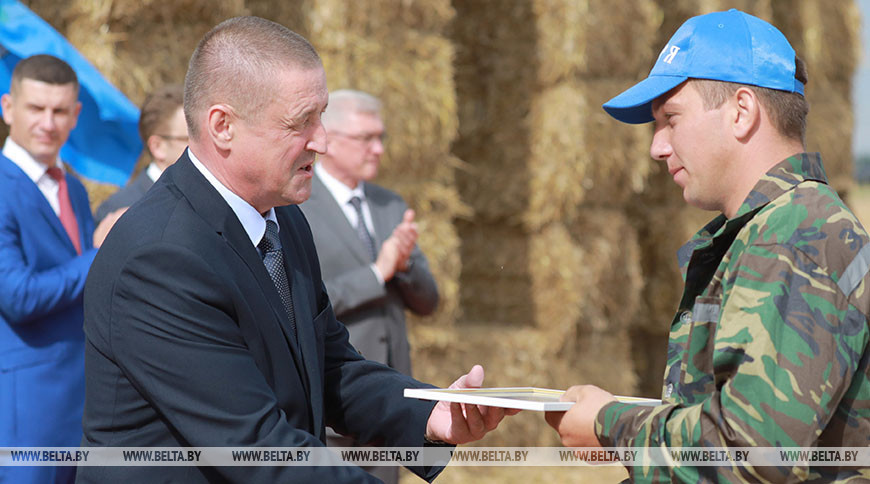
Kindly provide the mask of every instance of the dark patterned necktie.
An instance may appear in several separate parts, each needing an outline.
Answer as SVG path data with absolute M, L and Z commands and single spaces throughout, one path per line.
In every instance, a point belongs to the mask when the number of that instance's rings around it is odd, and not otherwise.
M 266 230 L 264 235 L 257 247 L 261 252 L 264 264 L 272 280 L 275 285 L 287 313 L 290 323 L 291 329 L 295 336 L 296 325 L 292 299 L 290 288 L 284 265 L 284 260 L 280 242 L 278 235 L 278 228 L 276 223 L 271 220 L 266 220 Z
M 377 260 L 377 252 L 374 240 L 366 226 L 361 204 L 362 202 L 358 196 L 355 196 L 350 199 L 349 203 L 355 208 L 357 215 L 357 223 L 356 230 L 359 238 L 368 252 L 372 261 Z

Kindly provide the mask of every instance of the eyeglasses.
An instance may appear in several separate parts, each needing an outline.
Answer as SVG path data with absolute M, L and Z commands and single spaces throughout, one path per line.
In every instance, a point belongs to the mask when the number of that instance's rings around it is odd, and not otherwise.
M 367 145 L 372 143 L 376 140 L 383 144 L 386 142 L 387 138 L 386 132 L 379 133 L 359 134 L 353 134 L 333 131 L 329 133 L 331 134 L 338 135 L 361 142 Z
M 189 141 L 189 137 L 187 136 L 180 136 L 168 135 L 158 134 L 155 136 L 157 136 L 166 140 L 171 141 L 185 142 L 185 143 Z

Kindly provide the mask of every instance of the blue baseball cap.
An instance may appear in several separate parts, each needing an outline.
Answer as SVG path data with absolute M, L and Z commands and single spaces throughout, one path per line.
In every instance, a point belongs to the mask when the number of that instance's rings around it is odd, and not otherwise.
M 706 79 L 738 83 L 803 94 L 804 85 L 795 78 L 795 52 L 783 34 L 772 25 L 758 18 L 732 8 L 726 12 L 716 12 L 690 18 L 675 33 L 661 52 L 648 77 L 615 97 L 603 105 L 604 110 L 619 121 L 632 124 L 639 124 L 653 121 L 651 105 L 654 100 L 690 78 Z

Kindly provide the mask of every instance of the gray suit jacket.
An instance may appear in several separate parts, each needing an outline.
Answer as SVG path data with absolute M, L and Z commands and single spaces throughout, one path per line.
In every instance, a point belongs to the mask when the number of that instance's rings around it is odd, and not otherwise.
M 317 175 L 314 175 L 311 198 L 300 206 L 310 224 L 319 257 L 323 279 L 337 317 L 348 327 L 351 342 L 366 358 L 386 364 L 406 374 L 411 372 L 410 355 L 404 312 L 406 308 L 417 314 L 425 315 L 434 311 L 438 302 L 437 287 L 424 254 L 416 246 L 411 257 L 411 268 L 406 272 L 397 272 L 392 280 L 381 286 L 369 266 L 371 261 L 362 243 L 334 198 Z M 407 206 L 398 194 L 377 185 L 365 183 L 365 195 L 372 215 L 377 249 L 401 221 Z
M 135 179 L 129 182 L 107 199 L 98 207 L 95 217 L 95 223 L 99 224 L 108 213 L 121 208 L 130 206 L 144 196 L 154 183 L 147 174 L 147 170 L 143 169 Z

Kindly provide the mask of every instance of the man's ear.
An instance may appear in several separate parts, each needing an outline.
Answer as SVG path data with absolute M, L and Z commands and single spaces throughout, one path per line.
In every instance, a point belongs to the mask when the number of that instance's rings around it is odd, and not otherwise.
M 236 130 L 236 124 L 239 120 L 231 106 L 223 104 L 217 104 L 210 107 L 208 111 L 207 126 L 208 135 L 217 148 L 221 150 L 229 150 Z
M 12 99 L 11 94 L 7 93 L 0 96 L 0 106 L 2 106 L 2 115 L 3 119 L 7 126 L 11 126 L 13 120 L 12 103 Z
M 77 125 L 78 119 L 82 109 L 82 103 L 79 101 L 77 101 L 75 106 L 73 109 L 73 129 Z
M 733 133 L 736 139 L 745 140 L 757 130 L 761 121 L 762 115 L 762 107 L 760 103 L 756 92 L 748 87 L 740 87 L 734 94 L 732 99 L 734 107 L 734 116 L 731 123 Z
M 163 161 L 166 158 L 165 141 L 164 139 L 157 135 L 150 135 L 146 141 L 147 148 L 151 155 L 152 159 Z

